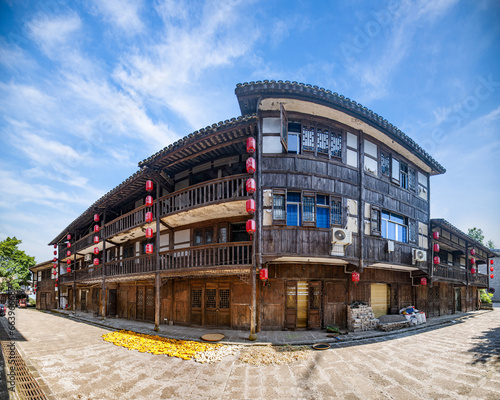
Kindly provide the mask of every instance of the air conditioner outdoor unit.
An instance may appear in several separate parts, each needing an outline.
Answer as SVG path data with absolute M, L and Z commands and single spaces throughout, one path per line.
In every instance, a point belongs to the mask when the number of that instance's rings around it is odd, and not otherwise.
M 347 245 L 352 243 L 352 232 L 344 229 L 337 228 L 333 228 L 332 231 L 332 243 L 337 244 L 342 244 Z
M 89 252 L 89 254 L 85 254 L 84 259 L 85 262 L 91 261 L 92 260 L 92 256 Z
M 418 249 L 414 248 L 416 249 L 413 249 L 413 261 L 426 261 L 427 259 L 427 252 L 424 250 Z

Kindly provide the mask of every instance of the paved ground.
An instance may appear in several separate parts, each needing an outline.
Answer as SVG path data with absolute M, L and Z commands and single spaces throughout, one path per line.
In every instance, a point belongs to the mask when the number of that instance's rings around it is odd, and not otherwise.
M 251 399 L 447 399 L 500 399 L 500 307 L 491 312 L 483 313 L 458 322 L 381 337 L 367 337 L 341 343 L 326 351 L 312 351 L 306 359 L 289 365 L 251 366 L 238 361 L 238 354 L 211 365 L 128 350 L 103 341 L 101 335 L 110 331 L 103 327 L 33 310 L 18 310 L 15 326 L 22 336 L 17 348 L 31 362 L 51 391 L 53 399 Z

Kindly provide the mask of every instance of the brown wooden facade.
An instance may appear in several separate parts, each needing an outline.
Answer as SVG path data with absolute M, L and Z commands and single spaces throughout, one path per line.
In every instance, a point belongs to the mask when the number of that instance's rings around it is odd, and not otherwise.
M 432 316 L 474 309 L 477 301 L 477 288 L 488 284 L 482 276 L 460 282 L 444 275 L 445 266 L 435 271 L 432 262 L 432 227 L 430 217 L 430 176 L 445 173 L 445 169 L 403 133 L 376 114 L 342 96 L 312 86 L 286 82 L 265 81 L 240 85 L 235 89 L 243 116 L 216 124 L 191 134 L 139 163 L 139 171 L 93 204 L 50 243 L 58 245 L 59 265 L 66 266 L 66 234 L 71 233 L 71 272 L 59 275 L 58 307 L 63 298 L 70 308 L 100 315 L 190 326 L 223 327 L 238 329 L 318 329 L 334 324 L 345 328 L 348 304 L 357 301 L 371 304 L 378 313 L 397 313 L 403 307 L 415 305 Z M 257 192 L 252 196 L 245 191 L 246 180 L 252 177 L 245 169 L 247 154 L 245 144 L 248 137 L 256 138 Z M 154 203 L 151 208 L 144 205 L 146 180 L 154 181 Z M 100 215 L 100 243 L 94 246 L 93 214 Z M 245 229 L 245 222 L 252 217 L 257 221 L 257 231 L 250 237 Z M 258 206 L 254 216 L 247 214 L 244 202 L 253 197 Z M 269 271 L 269 281 L 261 282 L 256 276 L 263 267 Z M 93 247 L 99 248 L 98 265 L 93 265 Z M 146 228 L 154 229 L 154 238 L 148 241 L 144 233 Z M 154 244 L 154 254 L 145 254 L 145 243 Z M 360 272 L 361 281 L 354 285 L 350 274 Z M 339 242 L 334 233 L 339 230 L 349 238 Z M 145 222 L 148 210 L 154 214 L 154 222 Z M 423 276 L 428 279 L 428 286 L 419 285 Z M 417 249 L 426 254 L 415 258 Z

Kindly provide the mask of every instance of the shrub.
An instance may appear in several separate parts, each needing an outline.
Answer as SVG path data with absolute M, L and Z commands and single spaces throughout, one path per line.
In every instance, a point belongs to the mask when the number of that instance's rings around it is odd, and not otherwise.
M 484 289 L 481 289 L 480 292 L 480 298 L 481 302 L 485 303 L 490 304 L 492 303 L 492 299 L 493 295 L 492 293 L 486 293 L 488 292 Z

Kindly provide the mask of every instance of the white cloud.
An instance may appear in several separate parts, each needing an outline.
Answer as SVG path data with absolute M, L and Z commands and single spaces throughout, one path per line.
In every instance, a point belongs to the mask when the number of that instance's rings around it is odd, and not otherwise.
M 142 1 L 136 0 L 107 0 L 105 1 L 99 0 L 94 1 L 94 5 L 104 17 L 106 19 L 112 24 L 119 28 L 123 33 L 137 33 L 142 31 L 144 27 L 139 15 L 139 12 L 142 5 Z

